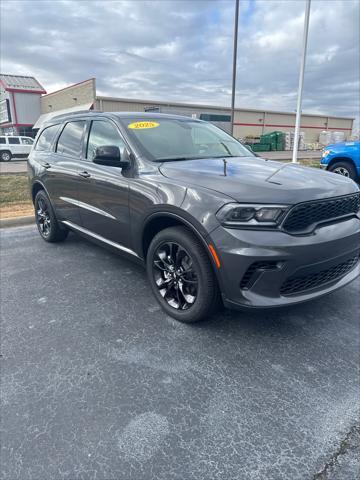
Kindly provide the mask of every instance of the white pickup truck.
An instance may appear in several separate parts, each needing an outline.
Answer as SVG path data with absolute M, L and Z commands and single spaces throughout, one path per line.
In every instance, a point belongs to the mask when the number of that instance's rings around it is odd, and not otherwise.
M 5 162 L 10 161 L 14 156 L 19 158 L 28 156 L 32 147 L 34 140 L 33 138 L 24 136 L 0 136 L 0 160 Z

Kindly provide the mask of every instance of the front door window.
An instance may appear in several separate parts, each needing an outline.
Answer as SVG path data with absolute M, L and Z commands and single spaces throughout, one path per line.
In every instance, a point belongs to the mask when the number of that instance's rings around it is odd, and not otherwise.
M 95 153 L 97 147 L 104 146 L 118 146 L 121 153 L 125 147 L 125 144 L 121 137 L 119 132 L 115 126 L 111 123 L 107 121 L 96 121 L 98 120 L 92 122 L 87 148 L 87 153 L 86 157 L 91 161 L 93 160 Z

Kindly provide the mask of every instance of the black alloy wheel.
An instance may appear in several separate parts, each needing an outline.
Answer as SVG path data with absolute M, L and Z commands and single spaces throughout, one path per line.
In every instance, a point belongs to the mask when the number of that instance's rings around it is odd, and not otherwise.
M 180 321 L 187 323 L 199 321 L 216 312 L 221 302 L 217 281 L 210 258 L 201 241 L 190 231 L 185 227 L 177 226 L 164 229 L 157 234 L 151 242 L 147 254 L 147 270 L 150 283 L 153 293 L 165 312 Z
M 68 230 L 63 227 L 60 227 L 50 201 L 44 190 L 40 190 L 36 195 L 34 202 L 35 212 L 35 218 L 39 233 L 44 240 L 48 242 L 57 242 L 62 241 L 66 238 L 68 234 Z
M 43 197 L 39 197 L 36 206 L 36 217 L 37 223 L 41 236 L 45 238 L 49 237 L 51 230 L 51 220 L 49 211 L 48 206 Z
M 167 242 L 160 245 L 156 250 L 153 261 L 153 275 L 160 294 L 169 305 L 174 308 L 180 310 L 185 310 L 191 308 L 194 304 L 196 300 L 198 292 L 198 277 L 190 254 L 178 243 Z

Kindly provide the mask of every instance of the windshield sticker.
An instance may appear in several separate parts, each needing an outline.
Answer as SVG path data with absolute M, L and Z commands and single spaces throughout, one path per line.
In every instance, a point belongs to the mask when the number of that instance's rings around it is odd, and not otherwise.
M 159 123 L 151 121 L 138 121 L 140 122 L 135 122 L 128 125 L 128 128 L 133 129 L 146 129 L 155 128 L 159 126 Z

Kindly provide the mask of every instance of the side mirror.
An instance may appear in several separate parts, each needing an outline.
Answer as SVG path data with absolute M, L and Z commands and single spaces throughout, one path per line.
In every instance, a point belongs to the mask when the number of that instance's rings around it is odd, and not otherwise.
M 96 164 L 115 167 L 122 168 L 129 166 L 130 162 L 126 154 L 122 156 L 125 158 L 122 158 L 119 147 L 117 146 L 101 146 L 96 148 L 94 157 L 92 161 Z

